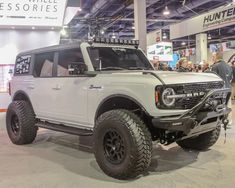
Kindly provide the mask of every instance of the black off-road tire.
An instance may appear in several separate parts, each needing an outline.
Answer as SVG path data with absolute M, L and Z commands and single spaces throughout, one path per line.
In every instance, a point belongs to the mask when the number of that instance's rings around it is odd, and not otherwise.
M 218 126 L 215 130 L 202 134 L 196 137 L 192 138 L 184 139 L 186 140 L 177 141 L 177 144 L 181 147 L 185 149 L 202 150 L 206 150 L 212 146 L 216 143 L 220 135 L 221 127 L 222 126 Z
M 19 145 L 29 144 L 33 142 L 37 134 L 38 129 L 35 125 L 35 117 L 34 112 L 31 106 L 28 102 L 24 101 L 14 101 L 9 105 L 6 116 L 6 126 L 8 134 L 9 137 L 14 144 Z
M 94 131 L 94 153 L 98 164 L 104 173 L 114 178 L 123 180 L 127 179 L 134 178 L 141 174 L 147 170 L 150 164 L 152 156 L 152 143 L 151 136 L 147 128 L 141 119 L 133 113 L 129 111 L 120 109 L 121 110 L 112 110 L 105 113 L 100 116 L 97 121 Z M 108 142 L 106 145 L 106 140 L 107 136 L 109 139 L 115 138 L 115 136 L 109 137 L 108 136 L 112 131 L 116 134 L 120 134 L 119 135 L 122 141 L 119 142 L 123 144 L 121 144 L 116 147 L 109 147 Z M 110 158 L 115 158 L 115 155 L 109 155 L 109 153 L 114 152 L 121 145 L 122 151 L 120 155 L 122 160 L 114 160 L 112 162 Z

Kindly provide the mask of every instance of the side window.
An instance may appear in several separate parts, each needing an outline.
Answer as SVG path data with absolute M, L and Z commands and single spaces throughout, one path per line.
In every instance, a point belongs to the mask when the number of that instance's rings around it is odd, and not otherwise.
M 35 55 L 34 73 L 34 76 L 37 77 L 52 77 L 53 66 L 54 60 L 54 54 L 56 53 L 52 52 L 47 52 L 49 53 L 43 53 Z
M 80 49 L 72 49 L 68 50 L 64 50 L 59 52 L 59 59 L 57 69 L 57 75 L 58 77 L 62 77 L 75 76 L 80 74 L 80 71 L 82 66 L 85 67 L 85 65 L 82 53 Z
M 15 65 L 15 75 L 22 75 L 29 74 L 30 68 L 31 56 L 29 55 L 25 55 L 27 56 L 21 56 L 17 57 Z

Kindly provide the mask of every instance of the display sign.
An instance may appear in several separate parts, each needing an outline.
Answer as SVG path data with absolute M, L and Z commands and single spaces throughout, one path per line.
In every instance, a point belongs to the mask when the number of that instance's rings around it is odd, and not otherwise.
M 58 27 L 63 25 L 63 21 L 65 12 L 65 9 L 67 4 L 67 0 L 0 0 L 0 26 L 53 26 Z
M 196 49 L 194 48 L 186 48 L 188 49 L 184 49 L 175 51 L 175 53 L 180 55 L 180 57 L 188 57 L 196 55 Z
M 223 42 L 223 43 L 210 44 L 210 52 L 214 53 L 215 52 L 223 52 L 230 51 L 232 48 L 228 45 L 231 43 L 227 42 Z
M 233 22 L 234 24 L 235 18 L 235 7 L 229 7 L 224 10 L 219 10 L 210 14 L 204 16 L 203 27 L 205 29 L 218 26 L 218 25 L 225 24 Z
M 172 43 L 170 42 L 161 42 L 150 46 L 148 46 L 147 51 L 147 55 L 149 60 L 153 60 L 162 61 L 166 62 L 171 61 L 173 60 L 173 56 Z
M 174 39 L 183 37 L 203 32 L 214 29 L 216 29 L 235 24 L 235 5 L 229 4 L 231 5 L 227 6 L 213 10 L 209 13 L 203 14 L 193 18 L 181 22 L 170 26 L 170 35 L 171 39 Z

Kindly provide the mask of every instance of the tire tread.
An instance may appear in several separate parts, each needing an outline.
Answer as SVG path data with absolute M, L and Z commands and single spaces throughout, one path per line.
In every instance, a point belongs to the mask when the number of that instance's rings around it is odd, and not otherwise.
M 19 145 L 29 144 L 33 142 L 37 134 L 37 129 L 38 129 L 35 125 L 35 115 L 31 106 L 28 102 L 24 101 L 13 101 L 9 106 L 8 108 L 6 121 L 7 129 L 8 134 L 11 140 L 14 144 Z M 11 118 L 11 114 L 12 112 L 16 114 L 18 116 L 21 129 L 19 135 L 20 136 L 14 137 L 16 136 L 12 136 L 10 124 Z
M 136 151 L 136 156 L 133 156 L 133 161 L 128 165 L 127 170 L 117 175 L 104 169 L 102 169 L 106 174 L 112 177 L 114 177 L 118 179 L 127 179 L 136 177 L 144 172 L 149 166 L 151 161 L 152 151 L 152 142 L 150 133 L 147 128 L 145 124 L 143 122 L 138 116 L 131 112 L 127 110 L 126 110 L 118 109 L 120 110 L 115 110 L 109 111 L 101 115 L 98 119 L 96 123 L 99 127 L 99 124 L 103 121 L 107 119 L 109 119 L 113 121 L 116 120 L 121 121 L 122 125 L 123 126 L 127 127 L 129 131 L 134 142 L 134 147 L 136 147 L 137 153 Z M 95 133 L 96 131 L 97 125 L 94 130 Z M 102 165 L 99 166 L 102 168 Z

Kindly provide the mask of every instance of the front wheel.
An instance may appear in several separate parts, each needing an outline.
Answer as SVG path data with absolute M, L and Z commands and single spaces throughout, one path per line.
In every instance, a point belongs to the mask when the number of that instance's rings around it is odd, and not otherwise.
M 218 126 L 217 128 L 212 131 L 205 133 L 193 138 L 189 138 L 184 140 L 177 141 L 177 144 L 181 147 L 185 149 L 203 150 L 205 150 L 214 145 L 217 141 L 219 137 L 221 129 L 221 126 Z
M 126 110 L 113 110 L 105 113 L 100 116 L 96 122 L 96 126 L 94 130 L 94 152 L 97 162 L 102 170 L 108 175 L 115 178 L 120 179 L 126 179 L 133 178 L 139 175 L 145 171 L 149 166 L 151 161 L 152 151 L 152 143 L 151 136 L 148 130 L 140 118 L 133 113 Z

